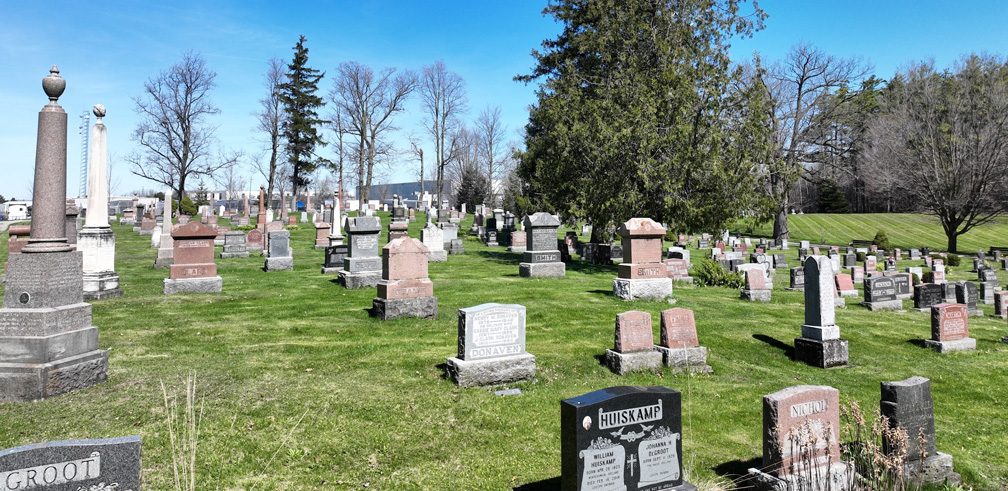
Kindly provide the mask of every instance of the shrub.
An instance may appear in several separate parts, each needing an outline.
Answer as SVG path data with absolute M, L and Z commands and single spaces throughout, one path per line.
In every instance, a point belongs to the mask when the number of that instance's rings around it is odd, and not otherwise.
M 866 256 L 867 255 L 863 252 L 856 252 L 856 259 L 858 262 L 862 262 L 865 260 Z
M 879 230 L 873 239 L 872 243 L 880 249 L 887 251 L 892 251 L 891 246 L 885 230 Z
M 695 279 L 700 286 L 724 286 L 736 289 L 744 287 L 744 280 L 741 274 L 729 272 L 718 262 L 705 257 L 695 269 L 694 274 Z
M 198 212 L 198 210 L 196 206 L 190 198 L 187 196 L 182 198 L 181 203 L 180 209 L 181 213 L 191 216 L 195 216 Z M 179 202 L 173 198 L 172 202 L 172 206 L 173 210 L 179 207 Z

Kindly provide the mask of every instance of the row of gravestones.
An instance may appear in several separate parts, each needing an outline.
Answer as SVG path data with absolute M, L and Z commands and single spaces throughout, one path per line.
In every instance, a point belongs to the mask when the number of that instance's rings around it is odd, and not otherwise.
M 695 486 L 685 480 L 681 392 L 662 386 L 619 386 L 602 389 L 561 401 L 561 489 L 585 491 L 606 490 L 696 490 Z M 854 465 L 841 459 L 839 390 L 828 386 L 798 385 L 763 396 L 763 444 L 762 467 L 748 469 L 748 482 L 752 489 L 852 489 Z M 44 442 L 0 451 L 0 480 L 7 489 L 43 489 L 59 490 L 104 489 L 140 490 L 141 481 L 141 438 L 137 436 L 119 438 Z M 881 383 L 880 411 L 891 428 L 900 428 L 910 443 L 891 439 L 896 432 L 883 432 L 882 451 L 902 464 L 903 479 L 916 484 L 958 484 L 962 478 L 953 471 L 953 456 L 936 451 L 933 403 L 929 379 L 913 376 L 907 380 Z M 500 306 L 489 305 L 459 316 L 462 323 L 467 316 L 493 317 Z

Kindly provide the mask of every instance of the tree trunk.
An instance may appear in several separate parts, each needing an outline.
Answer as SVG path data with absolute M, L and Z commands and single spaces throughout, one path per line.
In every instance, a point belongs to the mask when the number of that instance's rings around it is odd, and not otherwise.
M 785 205 L 778 210 L 775 216 L 773 232 L 773 238 L 776 240 L 788 240 L 789 236 L 788 219 L 787 206 Z
M 950 232 L 946 232 L 947 238 L 947 249 L 949 253 L 953 253 L 957 252 L 957 243 L 958 233 L 954 231 Z

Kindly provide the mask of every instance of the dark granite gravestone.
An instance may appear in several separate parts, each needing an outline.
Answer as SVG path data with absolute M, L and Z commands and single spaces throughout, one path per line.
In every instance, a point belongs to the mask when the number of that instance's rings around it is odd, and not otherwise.
M 849 252 L 843 256 L 843 267 L 852 267 L 856 265 L 857 260 L 855 252 Z
M 290 233 L 286 230 L 268 232 L 268 256 L 264 263 L 264 271 L 280 271 L 284 270 L 289 271 L 293 270 L 293 260 L 289 243 L 290 239 Z
M 946 483 L 953 485 L 961 483 L 961 476 L 953 471 L 953 460 L 951 456 L 937 451 L 935 441 L 934 411 L 929 379 L 917 376 L 901 381 L 881 382 L 880 413 L 888 419 L 890 428 L 903 427 L 909 441 L 906 447 L 903 475 L 907 482 L 916 485 L 924 484 L 939 485 Z M 893 453 L 897 444 L 889 440 L 883 432 L 883 451 L 888 454 Z
M 115 490 L 124 491 L 138 491 L 140 487 L 141 461 L 141 436 L 130 436 L 121 438 L 53 441 L 23 446 L 0 451 L 0 490 L 21 490 L 38 489 L 48 491 Z
M 334 245 L 325 247 L 324 264 L 321 271 L 322 274 L 333 274 L 338 272 L 340 268 L 342 268 L 344 260 L 347 256 L 348 246 L 344 244 L 342 245 Z
M 447 371 L 456 385 L 465 387 L 499 385 L 534 378 L 536 369 L 535 357 L 525 351 L 526 311 L 524 305 L 488 303 L 458 310 L 458 348 L 457 357 L 447 358 Z
M 893 277 L 878 277 L 866 278 L 863 280 L 865 301 L 860 304 L 872 310 L 902 310 L 902 301 L 897 298 L 897 291 Z
M 344 260 L 342 269 L 338 271 L 339 282 L 349 289 L 354 289 L 376 286 L 381 277 L 382 263 L 379 254 L 379 237 L 381 230 L 380 218 L 373 216 L 347 218 L 346 232 L 348 236 L 348 243 L 347 256 Z
M 914 308 L 918 310 L 930 312 L 932 306 L 944 302 L 944 286 L 939 284 L 927 283 L 923 283 L 917 285 L 914 289 Z
M 774 268 L 777 269 L 788 269 L 788 265 L 784 253 L 776 253 L 778 254 L 773 254 Z
M 561 260 L 561 252 L 558 247 L 557 231 L 560 225 L 559 220 L 551 214 L 540 212 L 524 218 L 523 227 L 526 234 L 526 250 L 523 254 L 523 259 L 519 266 L 519 276 L 524 277 L 535 277 L 560 278 L 565 276 L 565 264 Z
M 613 491 L 660 490 L 692 491 L 698 488 L 684 480 L 682 464 L 682 440 L 681 393 L 663 386 L 640 387 L 618 386 L 596 391 L 561 401 L 561 490 L 566 491 Z
M 978 288 L 976 284 L 968 281 L 959 281 L 955 283 L 956 293 L 956 302 L 967 306 L 969 315 L 982 315 L 982 313 L 978 307 Z
M 804 277 L 804 267 L 795 267 L 790 269 L 790 281 L 789 285 L 788 290 L 797 291 L 804 291 L 805 278 Z

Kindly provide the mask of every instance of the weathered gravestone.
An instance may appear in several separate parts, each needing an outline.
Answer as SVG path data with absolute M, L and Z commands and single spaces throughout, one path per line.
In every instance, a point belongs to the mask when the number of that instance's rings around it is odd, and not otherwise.
M 387 241 L 390 242 L 395 239 L 408 236 L 408 220 L 405 219 L 401 220 L 394 220 L 389 223 Z
M 444 233 L 443 229 L 438 227 L 432 223 L 429 223 L 421 232 L 422 242 L 428 249 L 428 262 L 447 262 L 447 253 L 444 247 Z
M 408 237 L 401 237 L 387 244 L 382 250 L 382 262 L 381 280 L 377 282 L 377 297 L 373 299 L 371 315 L 382 320 L 387 320 L 405 317 L 414 317 L 432 319 L 437 319 L 437 297 L 433 297 L 433 284 L 428 277 L 427 249 L 419 240 Z
M 1000 289 L 996 280 L 994 281 L 983 281 L 979 283 L 978 298 L 978 302 L 987 305 L 993 305 L 995 301 L 995 292 Z
M 789 269 L 790 275 L 789 287 L 786 289 L 793 291 L 804 291 L 805 278 L 804 277 L 804 267 L 795 267 Z
M 863 280 L 864 300 L 861 305 L 873 311 L 882 310 L 902 310 L 902 300 L 897 298 L 897 291 L 894 279 L 891 277 L 880 277 L 866 278 Z
M 694 312 L 688 309 L 680 308 L 674 308 L 661 311 L 660 330 L 660 344 L 654 348 L 661 354 L 665 366 L 673 367 L 674 371 L 687 371 L 702 373 L 712 373 L 712 368 L 706 363 L 707 357 L 707 348 L 699 345 L 695 323 Z
M 53 441 L 22 446 L 0 451 L 0 489 L 6 491 L 38 489 L 48 491 L 114 490 L 121 491 L 139 491 L 141 472 L 141 439 L 139 435 L 119 438 Z
M 835 276 L 835 287 L 839 295 L 843 297 L 857 297 L 858 295 L 857 291 L 855 288 L 851 275 L 841 273 Z
M 684 480 L 682 462 L 682 440 L 681 393 L 663 386 L 617 386 L 596 391 L 561 401 L 561 490 L 566 491 L 621 491 L 654 490 L 696 491 L 697 487 Z
M 268 231 L 268 255 L 264 262 L 264 271 L 293 271 L 293 260 L 290 245 L 290 234 L 288 230 Z
M 921 256 L 921 251 L 918 249 L 910 249 L 909 252 L 909 259 L 912 260 L 920 260 Z
M 856 266 L 857 260 L 856 255 L 853 251 L 849 251 L 843 255 L 843 267 L 851 267 Z
M 557 233 L 560 223 L 558 219 L 549 213 L 539 212 L 524 218 L 523 225 L 526 235 L 526 250 L 523 254 L 523 259 L 519 266 L 519 276 L 526 277 L 560 278 L 565 276 L 565 265 L 561 260 L 560 252 L 557 247 Z
M 945 277 L 945 272 L 944 265 L 940 264 L 933 264 L 930 271 L 925 275 L 925 281 L 930 283 L 943 284 L 946 282 Z
M 648 312 L 634 311 L 629 311 L 616 315 L 614 348 L 605 350 L 605 364 L 615 373 L 622 375 L 635 371 L 652 370 L 659 370 L 662 365 L 662 354 L 654 350 L 651 316 Z
M 925 311 L 930 312 L 932 306 L 945 302 L 944 293 L 945 289 L 943 285 L 928 283 L 923 283 L 917 285 L 914 289 L 914 309 L 921 311 Z
M 780 253 L 777 253 L 772 256 L 775 269 L 788 269 L 788 265 L 784 254 Z
M 923 271 L 921 267 L 905 267 L 904 270 L 905 272 L 910 274 L 916 276 L 917 283 L 923 281 Z
M 866 274 L 868 273 L 877 271 L 877 258 L 872 255 L 866 255 L 863 264 L 864 270 Z
M 108 203 L 109 199 L 107 176 L 107 131 L 102 119 L 106 115 L 105 108 L 100 104 L 93 106 L 93 112 L 97 118 L 91 132 L 90 160 L 88 184 L 88 206 L 84 226 L 77 235 L 77 250 L 82 251 L 83 291 L 85 300 L 97 300 L 122 296 L 123 292 L 119 286 L 119 277 L 115 270 L 115 236 L 109 225 Z
M 881 382 L 880 413 L 888 419 L 889 428 L 904 428 L 908 442 L 891 441 L 887 431 L 882 434 L 883 452 L 889 455 L 898 453 L 898 448 L 905 448 L 903 476 L 907 482 L 915 484 L 941 484 L 945 482 L 954 485 L 961 481 L 961 476 L 953 471 L 953 458 L 949 455 L 936 451 L 935 438 L 934 412 L 929 379 L 923 377 L 915 376 L 901 381 Z
M 683 259 L 688 265 L 690 262 L 691 257 L 690 252 L 687 248 L 673 246 L 668 249 L 666 259 Z
M 314 247 L 316 249 L 323 249 L 329 245 L 329 235 L 331 229 L 329 223 L 317 221 L 312 224 L 316 233 Z
M 164 280 L 163 291 L 165 295 L 186 292 L 205 293 L 222 292 L 222 278 L 217 275 L 217 269 L 214 259 L 214 239 L 216 232 L 213 228 L 194 221 L 176 229 L 171 233 L 174 245 L 173 263 L 169 268 L 169 277 Z
M 955 282 L 956 300 L 957 303 L 967 305 L 968 313 L 970 315 L 982 316 L 983 314 L 978 305 L 978 289 L 976 284 L 968 281 L 960 281 Z
M 968 317 L 967 306 L 963 304 L 943 304 L 932 305 L 931 312 L 931 339 L 925 340 L 926 345 L 939 353 L 945 353 L 959 351 L 973 351 L 976 347 L 976 339 L 969 337 Z
M 523 231 L 511 231 L 510 234 L 510 244 L 508 248 L 508 252 L 526 252 L 527 234 Z
M 68 244 L 65 219 L 67 115 L 57 100 L 66 87 L 55 64 L 41 84 L 50 101 L 39 113 L 30 235 L 20 253 L 9 254 L 3 304 L 0 310 L 0 402 L 30 401 L 47 398 L 100 383 L 107 378 L 108 352 L 98 349 L 98 327 L 92 325 L 92 306 L 83 300 L 82 253 Z
M 247 251 L 262 251 L 264 247 L 264 235 L 262 231 L 258 229 L 251 229 L 246 235 L 246 239 L 245 243 Z
M 622 238 L 623 257 L 624 262 L 618 265 L 618 277 L 613 280 L 613 294 L 623 300 L 644 299 L 662 299 L 672 296 L 673 282 L 668 276 L 666 268 L 662 263 L 662 240 L 666 231 L 664 227 L 649 218 L 632 218 L 620 226 L 617 232 Z
M 680 282 L 692 284 L 693 282 L 693 278 L 689 276 L 689 262 L 685 259 L 674 258 L 664 260 L 663 263 L 665 265 L 667 276 L 675 282 Z
M 800 385 L 789 387 L 763 397 L 763 447 L 762 468 L 748 470 L 753 484 L 757 490 L 781 489 L 803 489 L 848 490 L 848 465 L 840 460 L 839 434 L 840 430 L 839 413 L 839 390 L 828 386 Z
M 840 338 L 840 329 L 835 323 L 834 287 L 832 277 L 831 262 L 824 256 L 810 256 L 805 262 L 805 321 L 801 329 L 802 336 L 795 339 L 795 359 L 809 365 L 824 368 L 848 365 L 848 341 Z
M 348 237 L 348 254 L 343 263 L 343 269 L 338 272 L 339 282 L 349 289 L 356 289 L 376 286 L 382 275 L 382 261 L 379 255 L 379 235 L 381 231 L 381 225 L 378 217 L 369 216 L 347 218 L 346 229 Z
M 246 234 L 240 231 L 229 231 L 225 233 L 225 240 L 222 251 L 219 256 L 222 258 L 233 258 L 235 257 L 248 258 L 250 254 L 246 248 Z
M 536 372 L 535 357 L 526 352 L 526 309 L 523 305 L 489 303 L 458 310 L 458 355 L 447 359 L 447 372 L 456 384 L 463 387 L 500 385 L 534 378 Z
M 994 294 L 994 312 L 990 315 L 993 317 L 998 317 L 1004 319 L 1008 319 L 1008 291 L 1002 291 Z
M 769 302 L 771 299 L 771 291 L 767 286 L 767 281 L 764 272 L 758 269 L 745 269 L 744 287 L 741 291 L 740 298 L 744 300 L 753 301 Z

